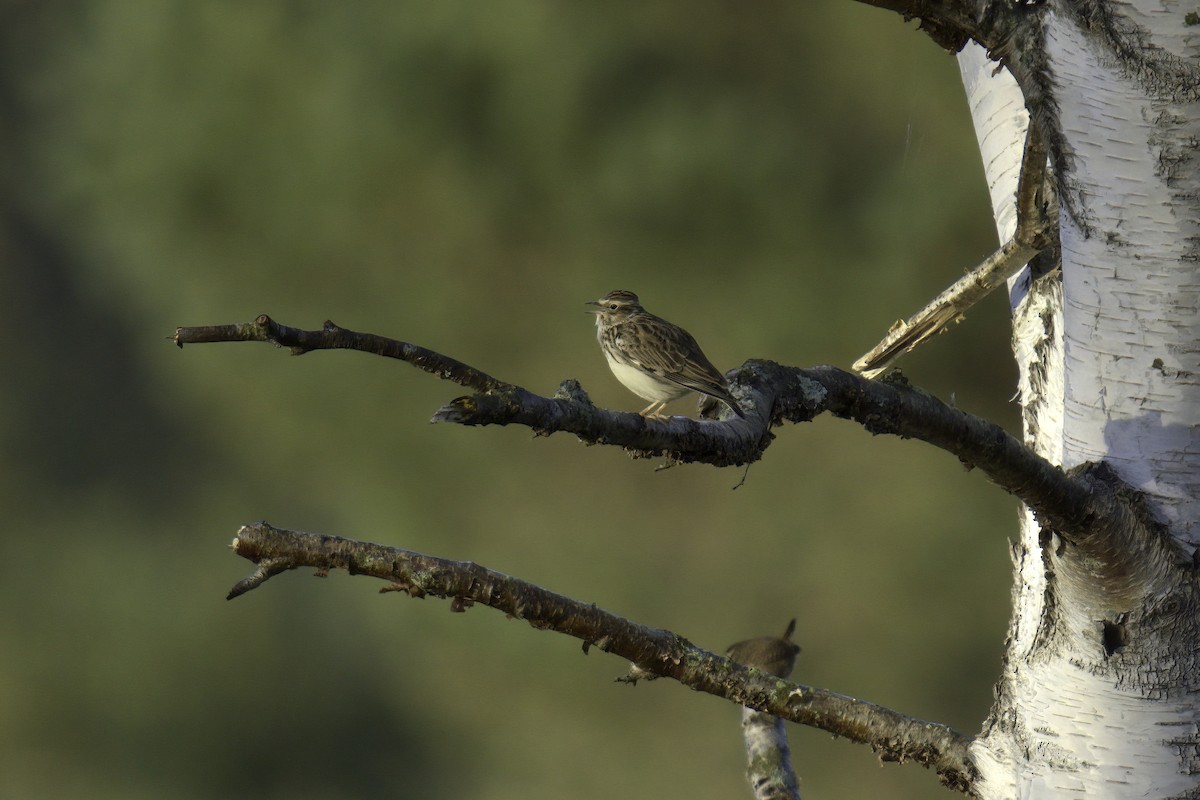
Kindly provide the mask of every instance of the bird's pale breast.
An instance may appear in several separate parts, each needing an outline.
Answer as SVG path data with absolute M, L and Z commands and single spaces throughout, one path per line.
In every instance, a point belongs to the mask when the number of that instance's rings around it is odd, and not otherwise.
M 689 392 L 688 388 L 669 382 L 645 372 L 637 368 L 618 362 L 606 354 L 606 359 L 611 370 L 617 379 L 628 389 L 644 399 L 656 402 L 676 399 L 683 396 Z

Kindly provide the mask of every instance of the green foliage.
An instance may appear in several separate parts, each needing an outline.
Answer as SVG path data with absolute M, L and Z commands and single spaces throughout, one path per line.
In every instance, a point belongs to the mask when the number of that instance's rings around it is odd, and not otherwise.
M 476 560 L 719 649 L 799 617 L 797 678 L 975 731 L 987 710 L 1004 632 L 1009 571 L 1004 540 L 1016 504 L 947 457 L 918 444 L 879 439 L 831 419 L 786 430 L 736 493 L 740 472 L 689 466 L 665 471 L 564 437 L 531 441 L 528 431 L 428 426 L 431 412 L 461 391 L 401 365 L 336 352 L 294 359 L 262 345 L 212 345 L 177 351 L 165 339 L 177 325 L 243 321 L 266 311 L 285 323 L 315 328 L 325 319 L 434 347 L 541 393 L 576 376 L 599 404 L 633 410 L 643 405 L 608 374 L 582 303 L 616 287 L 637 290 L 648 308 L 688 327 L 722 369 L 752 357 L 844 365 L 995 245 L 980 170 L 953 60 L 892 16 L 847 2 L 577 4 L 525 1 L 366 4 L 100 1 L 79 5 L 7 1 L 3 11 L 0 140 L 6 151 L 0 260 L 6 346 L 0 422 L 7 555 L 0 570 L 5 656 L 0 667 L 0 797 L 46 797 L 736 797 L 745 794 L 738 710 L 662 682 L 630 688 L 610 683 L 625 665 L 477 608 L 461 616 L 337 575 L 322 583 L 292 573 L 231 604 L 222 595 L 248 569 L 223 548 L 241 523 L 260 519 Z M 913 381 L 983 415 L 1014 423 L 1004 304 L 999 298 L 904 364 Z M 913 767 L 878 770 L 864 749 L 793 727 L 797 769 L 813 796 L 934 796 L 934 779 Z

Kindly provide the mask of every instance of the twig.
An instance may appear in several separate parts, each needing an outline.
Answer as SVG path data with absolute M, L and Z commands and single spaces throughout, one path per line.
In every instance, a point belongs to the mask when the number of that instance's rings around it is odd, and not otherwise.
M 853 367 L 865 377 L 872 378 L 880 374 L 900 357 L 910 352 L 923 342 L 945 331 L 952 325 L 962 320 L 966 311 L 1001 285 L 1012 275 L 1017 273 L 1038 252 L 1013 238 L 931 301 L 907 320 L 894 325 L 883 340 L 855 362 Z
M 968 793 L 977 776 L 968 751 L 972 739 L 944 725 L 915 719 L 878 705 L 806 685 L 790 683 L 697 647 L 673 632 L 645 627 L 596 607 L 472 563 L 446 560 L 401 549 L 325 535 L 278 529 L 264 522 L 242 527 L 233 543 L 234 552 L 260 566 L 250 578 L 236 584 L 230 598 L 255 588 L 279 572 L 308 566 L 324 572 L 335 568 L 388 581 L 383 591 L 403 591 L 414 597 L 433 596 L 452 600 L 451 609 L 461 611 L 476 603 L 487 605 L 541 630 L 551 630 L 583 640 L 585 654 L 592 646 L 628 660 L 647 673 L 675 679 L 690 687 L 772 715 L 817 728 L 871 746 L 884 761 L 914 761 L 934 770 L 945 784 Z
M 883 340 L 853 364 L 854 369 L 869 378 L 877 376 L 898 358 L 963 318 L 966 311 L 1016 274 L 1035 256 L 1051 244 L 1056 226 L 1057 210 L 1049 208 L 1051 195 L 1046 182 L 1047 151 L 1045 141 L 1031 121 L 1027 134 L 1017 192 L 1017 225 L 1014 237 L 906 321 L 897 323 Z
M 404 361 L 422 370 L 478 391 L 514 391 L 518 388 L 494 378 L 482 371 L 451 358 L 419 346 L 369 333 L 362 333 L 342 328 L 327 320 L 320 331 L 310 331 L 279 324 L 265 314 L 259 316 L 251 323 L 177 328 L 172 338 L 180 349 L 186 344 L 251 341 L 268 342 L 280 347 L 287 347 L 294 356 L 318 350 L 349 349 Z

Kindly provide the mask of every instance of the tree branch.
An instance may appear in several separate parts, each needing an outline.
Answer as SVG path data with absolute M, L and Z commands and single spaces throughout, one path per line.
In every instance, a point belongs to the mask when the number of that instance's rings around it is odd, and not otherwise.
M 762 712 L 816 728 L 871 746 L 883 761 L 915 761 L 935 771 L 944 784 L 970 795 L 977 774 L 969 755 L 970 738 L 946 726 L 908 717 L 888 708 L 810 686 L 790 683 L 700 648 L 672 632 L 642 626 L 590 604 L 577 601 L 470 562 L 450 561 L 405 550 L 332 536 L 279 529 L 263 522 L 242 527 L 231 547 L 239 555 L 259 565 L 257 570 L 230 590 L 229 600 L 255 588 L 277 573 L 301 567 L 314 567 L 320 576 L 336 568 L 390 582 L 382 591 L 402 591 L 417 599 L 430 595 L 451 600 L 451 611 L 464 611 L 475 603 L 490 606 L 537 629 L 556 631 L 582 640 L 585 655 L 592 646 L 628 660 L 647 673 L 674 679 L 692 688 Z
M 1149 520 L 1109 479 L 1095 480 L 1086 473 L 1067 475 L 996 425 L 949 406 L 899 377 L 870 380 L 830 366 L 798 368 L 760 360 L 750 360 L 726 376 L 747 418 L 739 419 L 722 406 L 725 421 L 679 417 L 660 420 L 596 408 L 575 380 L 564 381 L 553 399 L 537 395 L 519 386 L 500 381 L 471 366 L 422 347 L 376 335 L 353 332 L 327 322 L 321 331 L 307 331 L 278 324 L 263 314 L 250 324 L 178 328 L 173 338 L 177 344 L 226 341 L 268 341 L 299 354 L 319 349 L 355 349 L 405 361 L 427 372 L 477 390 L 476 394 L 457 398 L 436 411 L 433 420 L 469 425 L 522 424 L 542 435 L 568 431 L 587 443 L 619 445 L 635 457 L 664 457 L 679 462 L 700 462 L 720 466 L 749 463 L 759 459 L 774 437 L 769 427 L 785 422 L 808 422 L 824 411 L 859 423 L 869 431 L 921 440 L 952 453 L 968 467 L 981 469 L 992 481 L 1030 506 L 1041 522 L 1076 545 L 1100 547 L 1118 576 L 1128 578 L 1128 565 L 1117 564 L 1118 557 L 1138 560 L 1152 547 L 1148 561 L 1175 560 L 1177 555 Z M 1112 548 L 1116 536 L 1121 549 Z
M 961 0 L 859 0 L 859 2 L 901 14 L 905 21 L 918 19 L 918 28 L 926 33 L 936 43 L 951 53 L 957 53 L 970 40 L 981 35 L 973 13 L 972 3 Z
M 270 342 L 297 355 L 324 349 L 350 349 L 405 361 L 424 371 L 475 390 L 479 393 L 455 399 L 437 411 L 432 421 L 469 425 L 524 424 L 544 436 L 559 431 L 573 432 L 589 444 L 617 444 L 636 457 L 667 457 L 682 462 L 700 461 L 718 466 L 748 463 L 759 458 L 770 440 L 760 413 L 757 424 L 722 425 L 677 416 L 664 420 L 646 419 L 637 414 L 605 411 L 594 406 L 576 380 L 563 381 L 554 398 L 541 397 L 513 384 L 506 383 L 462 362 L 416 345 L 371 334 L 345 329 L 328 320 L 318 332 L 282 325 L 264 314 L 251 323 L 177 328 L 172 339 L 181 348 L 186 344 L 247 341 Z M 723 406 L 720 413 L 731 414 Z
M 181 350 L 185 344 L 251 341 L 265 342 L 288 348 L 292 355 L 302 355 L 316 350 L 350 349 L 407 362 L 420 369 L 463 386 L 481 391 L 514 391 L 520 388 L 496 379 L 478 369 L 423 347 L 368 333 L 362 333 L 342 328 L 328 319 L 320 331 L 310 331 L 279 324 L 265 314 L 259 316 L 251 323 L 177 328 L 172 339 Z
M 924 32 L 938 45 L 952 54 L 959 52 L 969 40 L 973 40 L 989 51 L 989 55 L 1002 64 L 1006 64 L 1012 38 L 1017 27 L 1034 13 L 1044 0 L 856 0 L 861 3 L 897 13 L 906 21 L 918 20 L 918 29 Z
M 875 377 L 901 356 L 963 319 L 966 311 L 1019 272 L 1029 261 L 1057 240 L 1057 209 L 1050 183 L 1047 179 L 1047 147 L 1035 124 L 1031 123 L 1028 129 L 1017 191 L 1017 225 L 1013 237 L 999 249 L 936 297 L 906 321 L 895 324 L 885 338 L 854 364 L 854 369 L 869 378 Z
M 963 319 L 966 311 L 989 294 L 1022 268 L 1039 252 L 1014 238 L 1010 240 L 956 282 L 942 292 L 907 320 L 896 323 L 882 340 L 853 364 L 854 369 L 869 379 L 879 375 L 900 357 Z

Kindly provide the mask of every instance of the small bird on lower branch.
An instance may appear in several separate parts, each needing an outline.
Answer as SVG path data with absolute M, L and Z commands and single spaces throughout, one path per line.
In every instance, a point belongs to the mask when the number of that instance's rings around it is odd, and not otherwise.
M 794 669 L 796 657 L 801 650 L 800 646 L 791 641 L 797 621 L 793 618 L 789 623 L 782 637 L 764 636 L 741 641 L 730 646 L 725 655 L 732 660 L 745 665 L 754 667 L 781 678 L 787 678 Z

